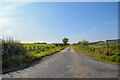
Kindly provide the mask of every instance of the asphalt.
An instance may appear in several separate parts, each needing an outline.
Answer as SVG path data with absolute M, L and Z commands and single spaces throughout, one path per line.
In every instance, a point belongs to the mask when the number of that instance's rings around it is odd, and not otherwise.
M 12 72 L 7 73 L 2 75 L 3 78 L 118 78 L 118 65 L 110 64 L 95 60 L 95 59 L 90 58 L 87 56 L 83 55 L 79 53 L 77 53 L 74 51 L 72 46 L 69 46 L 61 52 L 46 58 L 38 64 L 24 69 Z

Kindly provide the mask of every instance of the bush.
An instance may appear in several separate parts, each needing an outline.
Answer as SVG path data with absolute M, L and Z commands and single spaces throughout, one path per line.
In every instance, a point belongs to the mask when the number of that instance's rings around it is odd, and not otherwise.
M 25 55 L 26 54 L 26 50 L 24 46 L 18 41 L 16 41 L 11 38 L 5 38 L 7 39 L 2 39 L 2 58 L 5 59 L 11 56 L 16 55 Z
M 7 38 L 5 39 L 6 38 L 2 39 L 2 67 L 4 68 L 8 67 L 7 68 L 9 67 L 21 65 L 24 63 L 26 63 L 24 62 L 28 60 L 25 60 L 26 52 L 26 50 L 22 44 L 18 41 L 14 40 L 11 38 Z
M 44 46 L 44 50 L 38 49 L 29 50 L 27 51 L 24 46 L 25 45 L 23 45 L 18 41 L 14 40 L 11 38 L 5 38 L 7 39 L 2 39 L 2 58 L 3 56 L 2 61 L 2 65 L 3 71 L 7 69 L 11 70 L 13 68 L 11 67 L 22 66 L 24 64 L 29 63 L 34 61 L 39 60 L 42 58 L 51 54 L 53 54 L 57 52 L 62 50 L 63 49 L 67 47 L 68 46 L 60 47 L 64 45 L 61 44 L 61 46 L 58 45 L 58 47 L 54 46 Z

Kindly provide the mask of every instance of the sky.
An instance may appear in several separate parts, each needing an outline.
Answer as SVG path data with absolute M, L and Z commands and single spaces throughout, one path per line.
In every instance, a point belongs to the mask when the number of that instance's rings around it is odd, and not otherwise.
M 4 3 L 0 3 L 0 37 L 12 37 L 17 40 L 19 40 L 22 42 L 46 42 L 50 43 L 55 42 L 57 43 L 62 41 L 63 38 L 66 37 L 68 38 L 70 43 L 81 41 L 84 39 L 91 42 L 96 41 L 106 40 L 111 39 L 117 39 L 118 37 L 118 3 L 116 2 L 2 2 Z

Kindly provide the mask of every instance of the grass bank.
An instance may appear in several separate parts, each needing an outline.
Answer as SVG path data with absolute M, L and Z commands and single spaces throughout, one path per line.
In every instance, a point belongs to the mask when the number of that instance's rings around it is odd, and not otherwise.
M 67 47 L 68 46 L 63 46 L 65 47 L 58 47 L 45 51 L 40 51 L 38 54 L 38 50 L 30 51 L 28 51 L 25 55 L 21 55 L 17 56 L 19 55 L 14 55 L 6 59 L 2 60 L 2 65 L 3 69 L 2 67 L 3 71 L 4 72 L 15 70 L 18 68 L 20 68 L 20 67 L 28 65 L 29 62 L 29 64 L 35 61 L 41 60 L 43 58 L 47 56 L 51 55 L 55 53 L 57 53 L 61 51 Z
M 43 58 L 52 54 L 57 53 L 61 51 L 67 47 L 68 46 L 55 46 L 52 44 L 46 44 L 42 45 L 44 44 L 39 44 L 40 48 L 39 46 L 38 48 L 38 44 L 30 44 L 31 45 L 27 44 L 22 44 L 16 41 L 10 39 L 8 40 L 3 40 L 2 43 L 2 71 L 5 72 L 6 72 L 18 69 L 18 68 L 22 68 L 22 67 L 34 62 L 35 61 L 41 60 Z M 32 46 L 34 47 L 30 49 L 26 49 L 26 45 L 28 47 Z
M 90 57 L 100 61 L 107 62 L 105 63 L 119 64 L 120 62 L 120 51 L 119 48 L 120 50 L 120 45 L 109 45 L 107 49 L 104 45 L 91 45 L 93 46 L 89 45 L 87 46 L 76 44 L 74 44 L 72 45 L 75 51 L 82 54 L 87 55 Z

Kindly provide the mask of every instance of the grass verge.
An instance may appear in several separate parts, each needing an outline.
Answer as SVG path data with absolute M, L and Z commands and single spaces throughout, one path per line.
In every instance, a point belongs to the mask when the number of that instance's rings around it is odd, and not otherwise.
M 40 60 L 45 57 L 55 53 L 57 53 L 61 51 L 67 47 L 68 46 L 61 47 L 59 46 L 45 51 L 43 51 L 39 50 L 41 51 L 37 50 L 27 51 L 26 54 L 22 55 L 13 55 L 3 60 L 2 61 L 2 68 L 3 66 L 2 71 L 3 73 L 11 71 L 16 70 L 19 68 L 21 68 L 27 66 L 27 65 L 32 63 L 32 62 Z
M 117 45 L 109 46 L 109 48 L 102 47 L 98 47 L 94 46 L 96 47 L 92 46 L 93 47 L 89 46 L 83 46 L 76 44 L 77 45 L 72 45 L 75 51 L 82 54 L 87 55 L 90 57 L 103 62 L 114 64 L 119 64 L 120 62 L 120 49 L 119 51 L 120 45 Z

